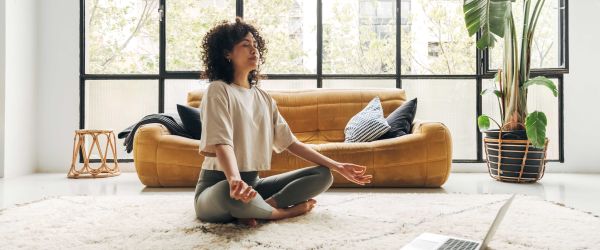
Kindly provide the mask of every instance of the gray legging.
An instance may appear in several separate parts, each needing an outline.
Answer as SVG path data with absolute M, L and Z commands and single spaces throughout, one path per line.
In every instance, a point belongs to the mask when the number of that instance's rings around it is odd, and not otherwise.
M 274 208 L 264 201 L 272 196 L 280 209 L 306 201 L 327 190 L 333 182 L 333 177 L 329 168 L 322 166 L 314 166 L 299 169 L 261 179 L 258 175 L 258 171 L 240 172 L 242 180 L 258 192 L 254 199 L 248 203 L 231 198 L 229 184 L 223 171 L 201 169 L 195 192 L 195 198 L 194 202 L 197 219 L 207 222 L 227 223 L 239 218 L 269 219 Z

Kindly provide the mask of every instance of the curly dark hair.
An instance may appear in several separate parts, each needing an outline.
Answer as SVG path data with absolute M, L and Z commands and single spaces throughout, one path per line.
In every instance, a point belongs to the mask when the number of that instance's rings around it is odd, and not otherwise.
M 260 68 L 265 62 L 265 55 L 267 52 L 265 41 L 254 26 L 243 21 L 241 17 L 236 17 L 235 22 L 231 23 L 225 20 L 222 21 L 207 32 L 203 39 L 202 46 L 203 53 L 202 60 L 205 70 L 200 78 L 207 78 L 211 81 L 216 80 L 222 80 L 229 84 L 233 81 L 234 73 L 233 64 L 226 60 L 225 53 L 233 50 L 234 45 L 242 41 L 248 33 L 252 34 L 256 42 L 259 55 L 259 61 L 257 69 L 250 72 L 248 76 L 248 80 L 251 85 L 256 85 L 260 79 L 265 78 L 260 75 Z

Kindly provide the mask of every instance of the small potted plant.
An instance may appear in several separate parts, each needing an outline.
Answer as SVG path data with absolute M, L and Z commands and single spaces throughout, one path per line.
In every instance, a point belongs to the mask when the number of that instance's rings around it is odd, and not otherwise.
M 470 36 L 480 32 L 480 36 L 476 43 L 477 47 L 482 50 L 493 47 L 496 42 L 496 37 L 503 38 L 504 44 L 503 61 L 502 68 L 498 70 L 492 88 L 483 90 L 481 94 L 492 94 L 497 97 L 502 120 L 498 121 L 486 115 L 479 116 L 477 121 L 479 129 L 486 135 L 484 141 L 488 171 L 495 180 L 514 182 L 535 182 L 543 177 L 546 160 L 546 152 L 548 141 L 546 134 L 547 119 L 544 113 L 539 111 L 528 113 L 527 106 L 527 91 L 530 86 L 539 85 L 547 87 L 555 97 L 559 94 L 556 87 L 552 81 L 543 76 L 530 78 L 530 50 L 538 20 L 545 0 L 523 0 L 523 12 L 522 35 L 518 40 L 512 10 L 513 0 L 465 0 L 463 9 L 466 26 Z M 499 129 L 489 129 L 492 121 Z

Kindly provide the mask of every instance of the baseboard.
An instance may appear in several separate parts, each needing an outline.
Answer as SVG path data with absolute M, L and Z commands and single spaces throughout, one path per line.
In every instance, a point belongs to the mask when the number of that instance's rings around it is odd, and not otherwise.
M 451 173 L 487 173 L 487 167 L 485 163 L 452 163 Z M 575 169 L 569 167 L 563 163 L 549 162 L 546 166 L 546 173 L 562 173 L 585 174 L 600 174 L 600 168 L 596 171 L 584 171 Z M 119 163 L 120 170 L 124 173 L 129 172 L 136 172 L 134 163 Z M 68 168 L 63 169 L 37 169 L 36 173 L 68 173 Z

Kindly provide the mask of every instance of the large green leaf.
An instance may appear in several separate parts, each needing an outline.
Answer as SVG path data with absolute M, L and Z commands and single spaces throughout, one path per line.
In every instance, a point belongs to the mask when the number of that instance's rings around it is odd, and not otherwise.
M 526 131 L 528 139 L 532 142 L 533 146 L 539 148 L 543 148 L 545 143 L 546 133 L 547 119 L 544 113 L 539 111 L 536 111 L 531 113 L 527 116 L 525 124 L 526 126 Z
M 481 36 L 477 43 L 477 48 L 482 49 L 489 47 L 493 47 L 496 41 L 494 34 L 499 37 L 504 37 L 504 23 L 509 16 L 508 14 L 511 10 L 511 3 L 515 0 L 464 0 L 463 11 L 464 14 L 466 27 L 470 36 L 472 36 L 481 30 Z
M 478 118 L 478 125 L 481 131 L 487 130 L 490 126 L 490 118 L 488 116 L 484 115 L 480 115 Z
M 489 89 L 484 89 L 481 93 L 480 95 L 484 95 L 492 93 L 496 95 L 499 99 L 500 98 L 502 97 L 502 93 L 498 90 L 494 88 L 487 88 Z
M 540 85 L 545 86 L 550 89 L 555 97 L 557 96 L 558 92 L 557 88 L 553 81 L 550 80 L 543 76 L 540 76 L 530 79 L 523 84 L 523 88 L 525 89 L 533 85 Z
M 482 131 L 489 129 L 491 122 L 494 122 L 499 128 L 500 126 L 500 124 L 492 118 L 486 115 L 480 115 L 478 118 L 477 122 L 481 132 Z

